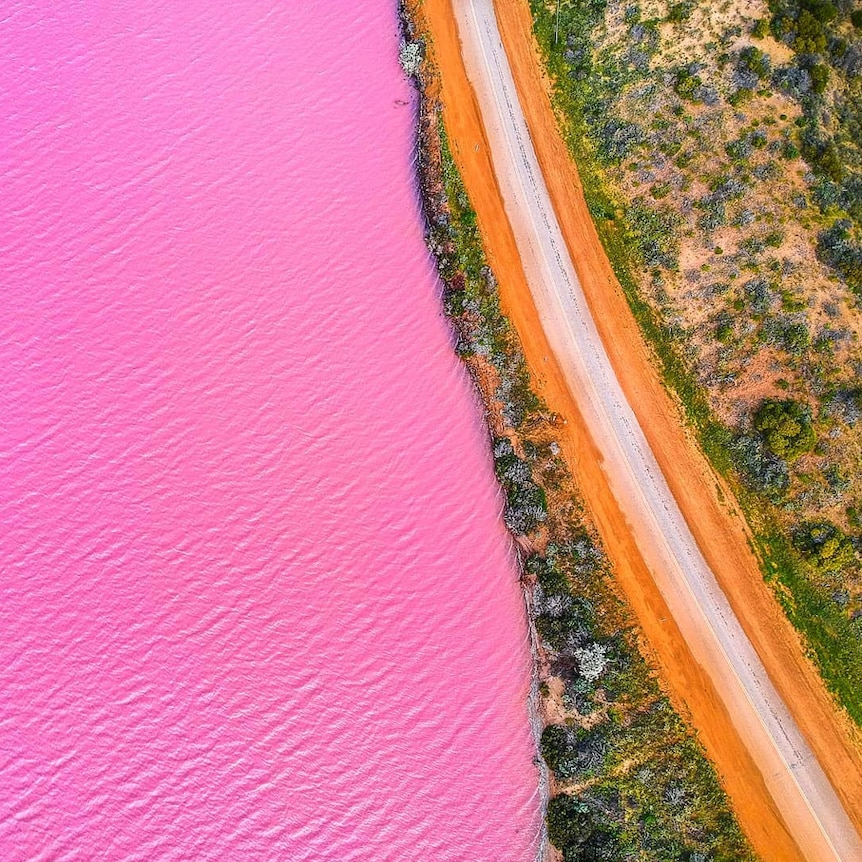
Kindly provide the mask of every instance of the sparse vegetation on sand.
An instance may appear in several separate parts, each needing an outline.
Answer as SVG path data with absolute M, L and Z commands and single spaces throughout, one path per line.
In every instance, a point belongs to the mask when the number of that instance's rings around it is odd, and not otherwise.
M 754 858 L 739 829 L 722 788 L 696 737 L 673 709 L 639 651 L 638 633 L 615 591 L 609 564 L 582 510 L 574 484 L 556 442 L 556 419 L 534 395 L 518 338 L 500 309 L 496 283 L 484 257 L 476 218 L 448 148 L 438 109 L 426 100 L 421 115 L 420 173 L 428 227 L 426 236 L 444 284 L 443 302 L 454 329 L 456 348 L 470 370 L 485 403 L 496 473 L 506 496 L 505 518 L 524 555 L 524 585 L 530 596 L 538 642 L 543 755 L 552 772 L 553 797 L 548 808 L 549 837 L 566 860 L 745 860 Z
M 553 82 L 553 101 L 566 140 L 578 164 L 591 213 L 635 317 L 656 352 L 666 383 L 679 397 L 707 455 L 735 491 L 754 532 L 765 573 L 792 622 L 802 634 L 829 687 L 856 722 L 862 724 L 862 397 L 858 377 L 862 367 L 860 298 L 862 286 L 862 31 L 847 0 L 741 0 L 669 2 L 665 0 L 531 0 L 535 33 Z M 800 537 L 800 523 L 838 542 L 841 551 L 827 561 Z

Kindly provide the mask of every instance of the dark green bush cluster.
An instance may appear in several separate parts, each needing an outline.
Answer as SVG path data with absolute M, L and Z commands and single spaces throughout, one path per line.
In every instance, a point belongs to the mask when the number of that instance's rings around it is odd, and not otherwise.
M 558 780 L 576 780 L 581 781 L 597 775 L 603 769 L 609 748 L 606 730 L 601 724 L 589 730 L 578 727 L 573 728 L 565 725 L 548 725 L 543 732 L 541 740 L 541 748 L 542 756 Z
M 825 52 L 827 46 L 828 30 L 827 25 L 837 17 L 838 9 L 830 0 L 801 0 L 793 3 L 773 3 L 774 14 L 771 24 L 773 32 L 777 38 L 788 40 L 799 54 L 819 54 Z
M 743 70 L 751 73 L 759 79 L 764 79 L 770 74 L 771 68 L 771 64 L 768 56 L 761 50 L 754 46 L 747 46 L 740 51 L 738 59 L 738 67 Z
M 862 231 L 862 124 L 859 106 L 861 93 L 858 82 L 862 69 L 862 43 L 846 38 L 847 32 L 844 22 L 852 24 L 858 10 L 851 12 L 850 4 L 819 0 L 771 0 L 772 28 L 775 36 L 789 43 L 796 53 L 795 64 L 776 71 L 775 83 L 802 103 L 800 151 L 820 179 L 814 186 L 814 199 L 826 215 L 832 215 L 835 208 L 843 209 L 850 219 L 840 219 L 819 237 L 818 252 L 821 259 L 856 292 L 862 290 L 862 243 L 851 235 Z M 831 95 L 827 92 L 833 77 L 837 83 Z M 833 119 L 823 122 L 831 114 Z
M 807 127 L 800 140 L 802 156 L 816 171 L 834 183 L 839 183 L 845 178 L 846 172 L 845 166 L 837 146 L 833 140 L 820 134 L 815 127 Z
M 805 559 L 819 572 L 840 572 L 855 562 L 855 553 L 849 537 L 836 525 L 826 520 L 817 520 L 802 523 L 793 533 L 793 544 Z
M 447 314 L 454 325 L 457 336 L 456 348 L 461 356 L 481 356 L 488 360 L 498 372 L 500 383 L 496 394 L 502 405 L 503 417 L 511 428 L 518 428 L 540 406 L 529 383 L 529 374 L 512 327 L 501 311 L 494 278 L 485 261 L 475 213 L 468 199 L 450 152 L 442 123 L 438 121 L 437 133 L 440 139 L 444 210 L 428 213 L 427 244 L 434 255 L 446 288 L 443 299 Z M 431 190 L 425 190 L 425 198 L 430 198 Z M 523 527 L 528 521 L 517 521 Z
M 600 862 L 600 860 L 613 860 L 621 858 L 618 838 L 614 831 L 604 824 L 597 821 L 594 810 L 588 803 L 577 797 L 564 793 L 556 796 L 549 803 L 547 817 L 549 837 L 551 843 L 562 850 L 565 862 Z
M 783 400 L 765 399 L 753 416 L 753 424 L 771 453 L 785 460 L 793 460 L 812 449 L 816 441 L 816 437 L 812 424 L 811 409 L 807 404 L 790 399 Z
M 858 293 L 862 293 L 862 244 L 854 239 L 853 224 L 847 219 L 839 219 L 830 228 L 820 234 L 817 249 L 818 257 L 825 263 L 840 273 L 850 287 Z

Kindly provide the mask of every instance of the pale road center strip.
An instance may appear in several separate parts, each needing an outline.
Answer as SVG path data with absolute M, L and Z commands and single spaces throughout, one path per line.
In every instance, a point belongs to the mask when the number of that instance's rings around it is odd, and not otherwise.
M 618 381 L 591 316 L 562 234 L 532 145 L 498 29 L 492 0 L 456 0 L 454 5 L 466 69 L 477 96 L 497 178 L 542 325 L 604 461 L 603 469 L 655 580 L 695 658 L 706 669 L 752 755 L 790 831 L 809 860 L 857 862 L 862 859 L 862 843 L 824 773 L 779 696 L 695 542 Z

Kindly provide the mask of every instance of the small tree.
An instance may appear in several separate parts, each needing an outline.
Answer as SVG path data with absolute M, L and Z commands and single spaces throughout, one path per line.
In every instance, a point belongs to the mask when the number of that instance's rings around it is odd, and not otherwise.
M 789 399 L 783 400 L 765 399 L 754 415 L 754 427 L 761 435 L 767 448 L 775 455 L 786 460 L 793 460 L 813 448 L 816 438 L 812 425 L 811 410 L 807 404 Z
M 566 773 L 569 761 L 573 759 L 576 749 L 575 735 L 564 725 L 550 724 L 543 730 L 541 738 L 541 753 L 549 768 L 556 774 Z
M 620 849 L 618 835 L 615 829 L 609 824 L 598 822 L 589 805 L 584 801 L 570 794 L 561 793 L 550 800 L 547 812 L 548 836 L 551 843 L 562 851 L 565 862 L 597 862 L 601 860 L 618 858 Z
M 850 540 L 838 526 L 826 520 L 804 522 L 793 534 L 793 543 L 807 561 L 821 572 L 838 572 L 854 562 L 854 552 Z
M 771 69 L 770 58 L 762 51 L 754 46 L 747 46 L 740 51 L 738 62 L 740 68 L 753 74 L 759 79 L 763 79 L 770 73 Z

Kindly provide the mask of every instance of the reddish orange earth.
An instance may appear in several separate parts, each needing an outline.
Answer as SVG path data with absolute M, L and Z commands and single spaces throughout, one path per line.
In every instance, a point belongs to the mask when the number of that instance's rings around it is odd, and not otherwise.
M 685 428 L 681 412 L 662 385 L 649 350 L 632 315 L 591 220 L 577 172 L 559 132 L 531 28 L 531 18 L 526 0 L 495 0 L 499 25 L 534 145 L 569 249 L 601 336 L 620 381 L 693 534 L 777 688 L 830 779 L 856 828 L 862 832 L 862 764 L 860 734 L 837 708 L 762 576 L 744 521 L 734 509 L 718 498 L 732 499 Z M 614 566 L 617 582 L 644 632 L 646 650 L 658 668 L 663 685 L 678 708 L 688 717 L 717 768 L 743 828 L 759 856 L 771 860 L 804 860 L 810 855 L 794 842 L 730 716 L 704 670 L 697 664 L 668 611 L 607 482 L 599 456 L 542 330 L 496 181 L 476 99 L 464 68 L 451 0 L 412 0 L 415 14 L 430 41 L 430 52 L 439 76 L 430 95 L 442 99 L 444 121 L 455 158 L 476 213 L 490 263 L 499 281 L 502 307 L 519 334 L 537 393 L 564 419 L 559 442 Z

